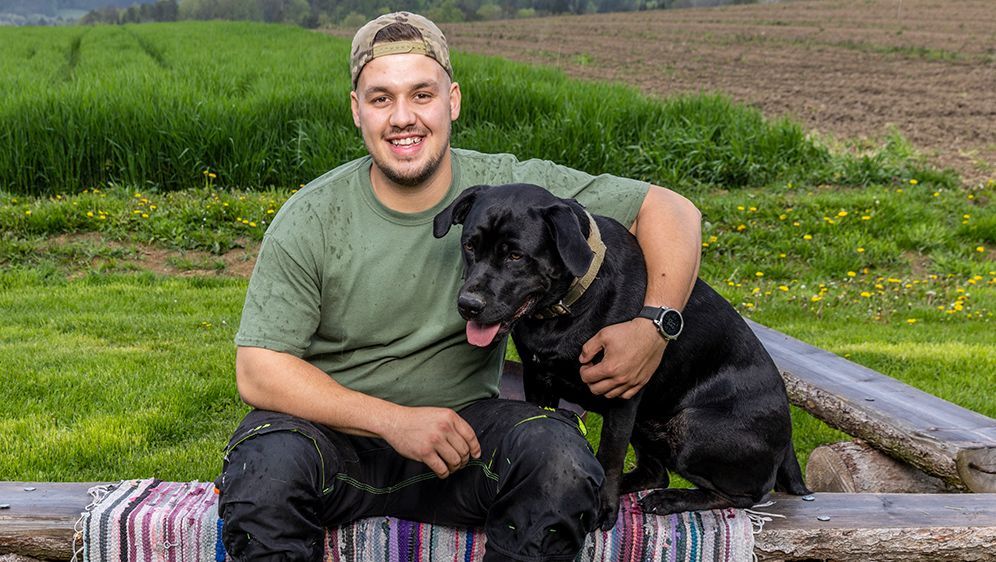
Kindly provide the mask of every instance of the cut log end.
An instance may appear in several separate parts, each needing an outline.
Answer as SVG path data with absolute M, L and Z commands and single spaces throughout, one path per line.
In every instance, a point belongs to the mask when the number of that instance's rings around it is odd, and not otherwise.
M 996 492 L 996 448 L 979 448 L 977 449 L 969 449 L 960 451 L 956 459 L 956 463 L 959 475 L 971 491 L 981 493 L 989 493 Z
M 806 472 L 807 485 L 813 490 L 819 492 L 875 493 L 941 493 L 958 491 L 952 486 L 916 468 L 896 460 L 876 450 L 863 441 L 856 440 L 820 446 L 813 450 L 807 463 Z

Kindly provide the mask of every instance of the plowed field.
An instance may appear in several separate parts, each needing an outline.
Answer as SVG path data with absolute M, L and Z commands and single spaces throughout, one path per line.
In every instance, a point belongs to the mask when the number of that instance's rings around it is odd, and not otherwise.
M 666 10 L 443 25 L 451 48 L 562 68 L 569 75 L 589 79 L 623 81 L 659 97 L 684 92 L 717 91 L 761 109 L 768 116 L 791 115 L 814 132 L 829 134 L 838 139 L 882 140 L 894 127 L 935 163 L 956 168 L 970 185 L 994 176 L 996 163 L 996 3 L 991 0 L 806 0 L 704 9 Z

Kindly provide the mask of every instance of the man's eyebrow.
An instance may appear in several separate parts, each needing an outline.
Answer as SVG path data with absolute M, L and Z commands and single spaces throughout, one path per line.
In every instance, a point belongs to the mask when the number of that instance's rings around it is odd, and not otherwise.
M 426 89 L 436 89 L 440 82 L 433 80 L 427 80 L 415 84 L 408 89 L 411 91 Z M 378 93 L 391 93 L 387 87 L 374 85 L 369 87 L 364 90 L 364 95 L 369 96 Z

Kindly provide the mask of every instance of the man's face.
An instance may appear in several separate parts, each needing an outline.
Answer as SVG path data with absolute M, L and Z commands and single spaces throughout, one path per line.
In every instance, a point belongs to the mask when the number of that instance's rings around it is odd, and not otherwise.
M 378 169 L 395 184 L 412 187 L 421 185 L 432 177 L 449 148 L 451 122 L 460 115 L 460 86 L 452 82 L 441 66 L 429 57 L 419 54 L 398 54 L 379 57 L 368 63 L 361 72 L 355 91 L 351 93 L 352 111 L 355 125 L 361 129 L 364 142 Z

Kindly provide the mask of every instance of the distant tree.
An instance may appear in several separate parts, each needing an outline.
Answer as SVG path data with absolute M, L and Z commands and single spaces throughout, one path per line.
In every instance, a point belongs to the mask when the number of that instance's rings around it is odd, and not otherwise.
M 487 3 L 482 5 L 477 9 L 476 14 L 478 19 L 486 21 L 500 19 L 504 15 L 501 7 L 493 3 Z
M 465 20 L 464 14 L 456 4 L 456 0 L 442 0 L 440 3 L 428 9 L 425 14 L 429 19 L 438 22 L 460 22 Z
M 518 19 L 531 18 L 536 17 L 537 11 L 533 8 L 521 8 L 516 11 L 515 17 Z
M 350 13 L 342 20 L 341 25 L 344 27 L 357 29 L 367 23 L 368 17 L 361 13 L 355 11 Z

